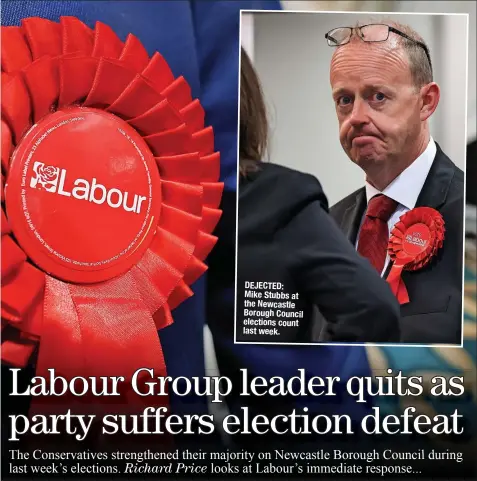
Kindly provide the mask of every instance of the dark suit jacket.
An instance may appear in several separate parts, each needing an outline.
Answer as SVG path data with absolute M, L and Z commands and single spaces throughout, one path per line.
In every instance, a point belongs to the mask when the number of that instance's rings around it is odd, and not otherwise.
M 401 342 L 425 344 L 434 343 L 461 344 L 462 318 L 463 233 L 464 199 L 464 174 L 443 152 L 438 145 L 435 159 L 416 203 L 416 207 L 426 206 L 437 209 L 443 216 L 446 231 L 444 243 L 437 255 L 427 266 L 420 270 L 403 272 L 402 277 L 408 291 L 410 302 L 401 306 Z M 331 214 L 354 245 L 356 240 L 361 220 L 366 208 L 366 196 L 364 187 L 345 198 L 331 208 Z M 392 265 L 389 265 L 385 276 L 386 278 Z
M 467 162 L 466 171 L 468 179 L 477 179 L 477 161 L 476 163 L 477 155 L 477 140 L 473 140 L 472 142 L 468 143 L 467 148 Z M 466 192 L 466 203 L 476 206 L 477 204 L 477 189 L 473 188 L 468 188 Z
M 398 327 L 399 307 L 386 282 L 381 279 L 367 261 L 358 255 L 329 215 L 327 200 L 319 183 L 313 176 L 276 165 L 264 163 L 260 170 L 241 182 L 239 189 L 237 321 L 237 340 L 253 342 L 313 342 L 313 309 L 316 305 L 328 321 L 328 331 L 322 340 L 349 342 L 399 341 Z M 253 335 L 245 335 L 243 320 L 252 318 L 244 314 L 244 300 L 245 282 L 265 282 L 280 282 L 283 286 L 281 292 L 288 294 L 298 294 L 293 311 L 303 311 L 303 316 L 297 326 L 280 328 L 280 335 L 260 335 L 258 328 Z M 277 322 L 281 316 L 276 312 L 271 318 Z

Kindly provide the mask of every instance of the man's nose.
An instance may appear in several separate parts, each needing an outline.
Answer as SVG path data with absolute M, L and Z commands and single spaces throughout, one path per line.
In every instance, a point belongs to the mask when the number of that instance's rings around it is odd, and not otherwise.
M 367 103 L 361 99 L 356 99 L 353 105 L 353 108 L 350 116 L 349 121 L 352 126 L 357 126 L 365 124 L 369 122 L 368 107 Z

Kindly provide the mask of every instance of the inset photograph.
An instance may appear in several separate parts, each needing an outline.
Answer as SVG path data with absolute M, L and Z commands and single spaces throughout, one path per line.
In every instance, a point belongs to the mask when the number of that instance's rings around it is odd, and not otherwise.
M 395 14 L 241 11 L 239 159 L 235 343 L 274 344 L 313 344 L 462 345 L 463 265 L 465 202 L 466 126 L 468 19 L 466 14 Z

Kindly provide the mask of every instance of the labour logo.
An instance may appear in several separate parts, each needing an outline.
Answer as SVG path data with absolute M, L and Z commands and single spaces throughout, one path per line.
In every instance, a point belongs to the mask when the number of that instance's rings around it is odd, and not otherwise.
M 67 169 L 45 165 L 43 162 L 35 162 L 33 168 L 34 174 L 30 181 L 30 187 L 40 189 L 66 197 L 71 197 L 79 200 L 83 200 L 100 205 L 105 203 L 110 207 L 115 209 L 121 208 L 128 212 L 132 212 L 138 214 L 141 212 L 142 205 L 147 199 L 147 197 L 114 188 L 109 189 L 100 183 L 94 178 L 90 180 L 79 178 L 72 181 L 68 177 L 68 173 Z
M 46 116 L 30 129 L 17 147 L 9 174 L 9 185 L 6 191 L 9 225 L 30 259 L 50 275 L 68 282 L 93 283 L 111 279 L 126 272 L 142 258 L 155 234 L 161 210 L 161 181 L 153 153 L 139 134 L 125 122 L 108 113 L 85 108 L 73 107 Z
M 58 181 L 60 169 L 57 167 L 46 165 L 44 163 L 36 161 L 33 167 L 34 175 L 30 181 L 30 187 L 35 188 L 43 189 L 49 192 L 55 192 L 57 188 Z

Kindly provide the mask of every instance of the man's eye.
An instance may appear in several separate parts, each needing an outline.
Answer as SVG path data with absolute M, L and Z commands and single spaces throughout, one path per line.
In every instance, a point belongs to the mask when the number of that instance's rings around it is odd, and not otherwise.
M 378 92 L 373 95 L 373 100 L 375 100 L 379 102 L 383 101 L 386 98 L 384 94 L 380 92 Z
M 337 99 L 337 104 L 341 106 L 345 106 L 351 104 L 352 100 L 351 96 L 342 96 Z

